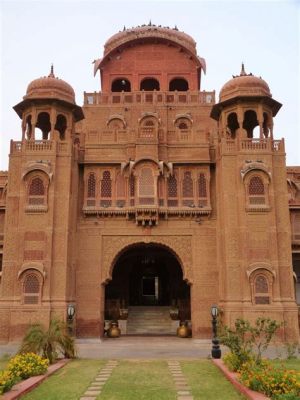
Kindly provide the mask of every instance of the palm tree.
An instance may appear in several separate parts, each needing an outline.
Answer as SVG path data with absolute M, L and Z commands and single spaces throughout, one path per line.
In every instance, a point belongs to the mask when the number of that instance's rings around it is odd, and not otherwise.
M 48 329 L 45 329 L 43 325 L 37 324 L 31 326 L 26 333 L 20 348 L 19 353 L 33 352 L 37 354 L 41 354 L 43 357 L 48 358 L 50 363 L 51 363 L 58 357 L 59 353 L 63 354 L 65 358 L 75 358 L 76 354 L 74 340 L 67 332 L 67 327 L 65 323 L 58 319 L 55 318 L 50 321 Z

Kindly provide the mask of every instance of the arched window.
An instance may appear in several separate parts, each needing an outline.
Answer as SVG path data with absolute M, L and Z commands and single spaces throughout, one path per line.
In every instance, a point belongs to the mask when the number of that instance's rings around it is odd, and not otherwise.
M 169 176 L 168 181 L 167 179 L 168 198 L 168 206 L 171 207 L 177 207 L 178 205 L 178 196 L 177 179 L 175 175 L 176 174 Z
M 258 176 L 254 176 L 250 178 L 248 189 L 249 203 L 251 205 L 262 205 L 266 204 L 265 187 L 262 179 Z
M 122 92 L 122 91 L 126 92 L 130 92 L 131 90 L 131 84 L 129 80 L 124 78 L 118 78 L 112 82 L 111 91 L 114 92 Z
M 101 196 L 100 202 L 100 206 L 103 207 L 110 207 L 112 204 L 112 184 L 111 175 L 110 171 L 104 171 L 102 177 L 100 187 L 101 185 L 100 194 L 100 198 Z
M 122 176 L 119 172 L 116 178 L 116 203 L 117 207 L 124 207 L 126 202 L 125 182 L 125 179 L 123 175 Z
M 191 171 L 185 171 L 184 174 L 182 184 L 182 205 L 185 206 L 195 206 L 194 203 L 193 184 L 192 176 L 191 175 Z
M 172 79 L 169 84 L 169 91 L 188 91 L 189 89 L 188 81 L 186 79 L 182 78 L 174 78 L 176 79 Z
M 155 123 L 153 119 L 151 118 L 146 118 L 142 120 L 140 130 L 140 137 L 143 138 L 147 139 L 148 138 L 153 138 L 155 133 Z
M 145 167 L 141 169 L 139 179 L 139 204 L 142 205 L 149 205 L 154 204 L 155 189 L 154 186 L 154 178 L 152 169 L 149 167 Z
M 96 199 L 95 201 L 96 195 L 96 180 L 95 175 L 94 173 L 90 173 L 88 177 L 87 188 L 87 206 L 95 206 L 96 204 Z
M 46 191 L 43 179 L 40 177 L 33 177 L 29 183 L 28 194 L 28 204 L 36 206 L 36 205 L 40 206 L 41 205 L 46 205 Z
M 270 304 L 270 293 L 268 280 L 265 275 L 261 274 L 257 274 L 254 280 L 254 303 L 257 304 Z
M 24 278 L 23 283 L 23 303 L 29 305 L 38 304 L 40 301 L 41 290 L 41 286 L 40 281 L 36 273 L 27 273 Z
M 208 201 L 207 186 L 206 177 L 204 173 L 200 173 L 198 177 L 198 191 L 199 203 L 199 207 L 205 207 L 208 205 Z
M 156 90 L 159 91 L 160 89 L 160 85 L 158 80 L 154 78 L 145 78 L 140 84 L 140 90 L 148 91 L 152 91 Z

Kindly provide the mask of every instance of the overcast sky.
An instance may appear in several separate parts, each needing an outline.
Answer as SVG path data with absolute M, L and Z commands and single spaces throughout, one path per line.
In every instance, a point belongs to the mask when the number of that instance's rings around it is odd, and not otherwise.
M 131 27 L 148 23 L 150 19 L 153 24 L 172 27 L 177 25 L 178 29 L 191 35 L 197 43 L 198 55 L 206 59 L 208 73 L 202 79 L 202 90 L 216 90 L 217 95 L 225 82 L 240 71 L 241 61 L 245 63 L 246 72 L 260 76 L 268 82 L 274 98 L 284 104 L 275 119 L 274 135 L 276 139 L 285 138 L 288 165 L 300 165 L 300 88 L 300 67 L 299 52 L 300 30 L 300 2 L 296 0 L 270 1 L 143 1 L 102 1 L 98 0 L 64 1 L 0 1 L 1 23 L 1 72 L 0 123 L 0 169 L 7 169 L 10 139 L 21 140 L 20 120 L 12 107 L 23 99 L 28 84 L 33 80 L 49 73 L 51 63 L 54 63 L 55 75 L 69 82 L 75 90 L 77 104 L 83 105 L 83 91 L 100 91 L 99 75 L 93 77 L 93 60 L 102 57 L 104 43 L 111 36 L 126 27 Z

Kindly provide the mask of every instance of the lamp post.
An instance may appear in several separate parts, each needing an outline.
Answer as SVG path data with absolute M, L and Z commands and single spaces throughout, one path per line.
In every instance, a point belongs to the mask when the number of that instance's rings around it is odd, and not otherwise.
M 220 359 L 221 357 L 221 350 L 219 345 L 219 341 L 217 337 L 217 322 L 218 310 L 217 306 L 213 305 L 211 308 L 212 324 L 212 331 L 213 335 L 212 342 L 212 348 L 211 352 L 212 358 L 216 359 Z
M 73 321 L 75 313 L 75 308 L 74 304 L 68 304 L 67 311 L 67 319 L 68 323 L 67 324 L 68 328 L 68 332 L 71 336 L 73 333 Z

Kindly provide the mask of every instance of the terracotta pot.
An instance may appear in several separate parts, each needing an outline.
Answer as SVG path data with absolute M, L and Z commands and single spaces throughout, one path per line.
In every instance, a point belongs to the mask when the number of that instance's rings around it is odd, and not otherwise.
M 117 325 L 117 323 L 113 322 L 110 325 L 110 326 L 107 332 L 107 336 L 111 338 L 115 338 L 119 337 L 121 332 Z

